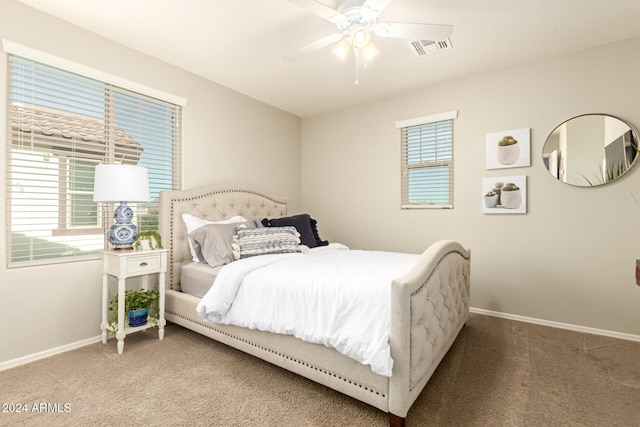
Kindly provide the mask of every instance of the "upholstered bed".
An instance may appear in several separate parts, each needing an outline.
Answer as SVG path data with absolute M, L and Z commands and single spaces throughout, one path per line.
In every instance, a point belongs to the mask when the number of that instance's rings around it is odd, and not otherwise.
M 182 267 L 192 262 L 192 255 L 189 248 L 187 231 L 181 216 L 185 213 L 216 222 L 239 214 L 248 219 L 263 217 L 284 217 L 287 213 L 287 199 L 260 192 L 245 185 L 218 185 L 183 191 L 163 191 L 160 196 L 160 221 L 159 228 L 164 247 L 169 250 L 165 315 L 167 320 L 265 360 L 364 402 L 388 413 L 391 425 L 403 425 L 409 409 L 424 387 L 462 328 L 468 316 L 470 291 L 470 252 L 455 241 L 440 241 L 433 244 L 417 258 L 416 264 L 407 272 L 390 283 L 391 308 L 389 342 L 393 364 L 391 377 L 375 374 L 370 366 L 364 365 L 325 345 L 308 343 L 292 336 L 203 321 L 195 310 L 201 298 L 182 292 L 180 279 Z

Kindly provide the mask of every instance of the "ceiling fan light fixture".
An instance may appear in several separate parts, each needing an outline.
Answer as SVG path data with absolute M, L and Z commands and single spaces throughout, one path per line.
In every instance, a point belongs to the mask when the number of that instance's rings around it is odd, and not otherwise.
M 361 49 L 367 46 L 371 38 L 371 34 L 363 25 L 359 24 L 354 24 L 350 29 L 350 36 L 352 43 L 355 48 Z
M 332 5 L 339 4 L 335 8 L 326 4 L 327 0 L 288 0 L 291 2 L 336 25 L 338 32 L 319 39 L 299 49 L 292 54 L 285 56 L 285 59 L 294 59 L 306 52 L 327 47 L 336 43 L 332 49 L 332 53 L 339 57 L 342 61 L 346 60 L 351 49 L 355 57 L 356 73 L 356 84 L 358 84 L 358 71 L 366 69 L 368 64 L 379 54 L 379 50 L 371 41 L 373 33 L 378 37 L 409 40 L 414 51 L 420 53 L 431 43 L 438 43 L 438 48 L 443 48 L 439 43 L 444 43 L 450 46 L 449 38 L 454 30 L 452 25 L 417 23 L 378 22 L 379 15 L 393 0 L 341 0 L 331 1 Z
M 373 43 L 374 42 L 369 42 L 368 45 L 361 49 L 363 58 L 365 63 L 369 62 L 379 54 L 379 50 L 377 48 Z
M 332 53 L 337 56 L 340 60 L 344 61 L 347 57 L 348 56 L 351 49 L 351 45 L 347 39 L 343 38 L 340 42 L 336 44 L 332 50 Z

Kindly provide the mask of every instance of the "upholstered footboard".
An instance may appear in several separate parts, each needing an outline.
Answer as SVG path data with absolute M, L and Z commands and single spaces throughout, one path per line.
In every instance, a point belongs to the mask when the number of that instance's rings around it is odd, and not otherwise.
M 391 354 L 394 362 L 393 373 L 389 383 L 389 411 L 391 424 L 403 424 L 408 411 L 453 343 L 468 317 L 470 293 L 470 252 L 455 241 L 438 241 L 426 250 L 412 270 L 392 283 L 391 310 L 391 327 L 390 336 Z

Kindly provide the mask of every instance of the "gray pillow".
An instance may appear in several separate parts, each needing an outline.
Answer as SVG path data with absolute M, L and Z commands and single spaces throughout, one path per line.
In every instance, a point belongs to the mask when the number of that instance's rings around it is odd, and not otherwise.
M 206 262 L 210 267 L 215 267 L 227 264 L 235 260 L 232 247 L 232 244 L 238 228 L 241 229 L 255 228 L 255 223 L 251 221 L 227 224 L 208 224 L 200 227 L 193 231 L 189 235 L 194 241 L 193 247 L 200 262 Z

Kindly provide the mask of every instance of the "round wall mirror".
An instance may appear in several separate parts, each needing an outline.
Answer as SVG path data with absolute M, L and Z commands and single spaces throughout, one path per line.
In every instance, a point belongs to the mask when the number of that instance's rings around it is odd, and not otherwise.
M 634 129 L 624 121 L 613 116 L 602 114 L 586 114 L 569 119 L 555 128 L 547 138 L 543 147 L 543 162 L 550 174 L 562 182 L 576 186 L 588 187 L 602 185 L 613 181 L 629 170 L 639 156 L 636 149 L 638 142 L 638 136 Z

